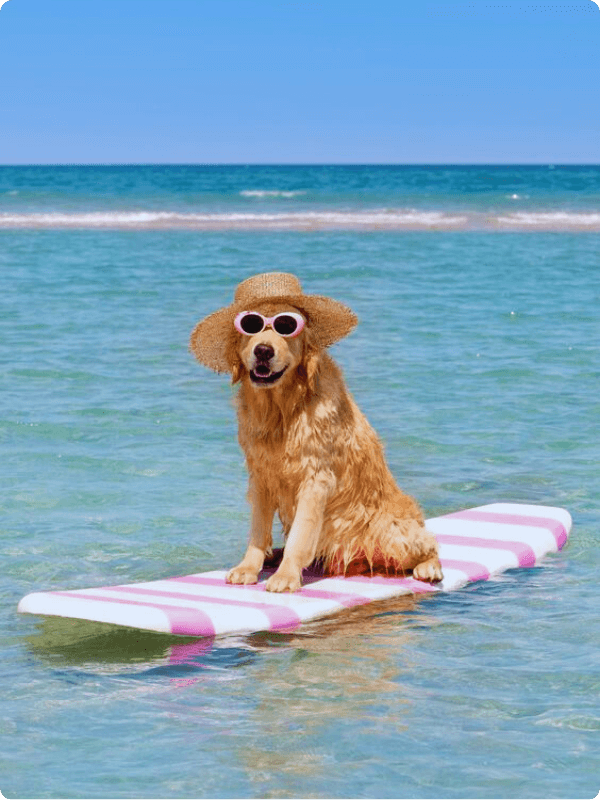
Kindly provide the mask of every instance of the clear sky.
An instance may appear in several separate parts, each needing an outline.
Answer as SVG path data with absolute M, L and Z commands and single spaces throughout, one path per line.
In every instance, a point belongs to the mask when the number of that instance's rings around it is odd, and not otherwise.
M 0 10 L 0 163 L 600 163 L 600 7 L 592 0 L 535 5 L 524 2 L 431 2 L 427 0 L 6 0 Z

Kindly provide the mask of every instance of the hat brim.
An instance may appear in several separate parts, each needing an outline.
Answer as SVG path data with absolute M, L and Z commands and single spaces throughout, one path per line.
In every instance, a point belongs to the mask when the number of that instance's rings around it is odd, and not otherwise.
M 305 314 L 315 345 L 320 348 L 326 348 L 348 335 L 357 324 L 358 320 L 350 308 L 333 299 L 317 295 L 302 295 L 263 298 L 254 302 L 256 307 L 262 302 L 287 302 Z M 232 372 L 233 366 L 227 356 L 236 337 L 234 325 L 235 315 L 241 311 L 253 309 L 242 308 L 239 304 L 234 303 L 209 315 L 196 325 L 192 332 L 190 340 L 190 348 L 199 362 L 219 373 Z

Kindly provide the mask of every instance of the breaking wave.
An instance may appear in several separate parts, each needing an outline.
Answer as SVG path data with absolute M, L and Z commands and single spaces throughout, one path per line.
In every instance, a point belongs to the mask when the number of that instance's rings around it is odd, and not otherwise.
M 284 190 L 243 190 L 239 192 L 240 196 L 248 198 L 292 198 L 304 195 L 308 192 L 304 190 L 292 190 L 288 191 Z
M 453 213 L 410 209 L 356 209 L 352 210 L 313 210 L 289 212 L 255 213 L 238 212 L 210 213 L 134 210 L 66 213 L 62 212 L 0 213 L 0 228 L 27 229 L 145 229 L 251 230 L 442 230 L 541 231 L 600 231 L 600 211 L 577 212 L 541 211 L 517 212 L 506 214 L 492 214 L 480 212 Z

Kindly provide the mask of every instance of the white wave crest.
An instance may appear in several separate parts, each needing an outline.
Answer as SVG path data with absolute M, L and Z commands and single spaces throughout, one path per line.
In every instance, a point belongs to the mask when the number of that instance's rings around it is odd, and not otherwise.
M 535 226 L 553 229 L 562 227 L 581 228 L 590 228 L 600 226 L 600 212 L 556 212 L 518 212 L 510 214 L 506 216 L 498 216 L 497 221 L 500 225 L 515 226 Z
M 477 212 L 453 213 L 410 209 L 340 209 L 265 213 L 245 212 L 215 213 L 133 210 L 70 213 L 60 212 L 17 213 L 13 212 L 0 213 L 0 228 L 139 229 L 257 230 L 459 230 L 600 231 L 600 211 L 578 212 L 517 212 L 501 216 Z
M 468 221 L 467 217 L 447 215 L 441 212 L 429 211 L 373 209 L 375 210 L 314 211 L 283 213 L 191 213 L 140 211 L 94 212 L 70 214 L 57 212 L 21 214 L 9 213 L 0 214 L 0 227 L 85 228 L 155 228 L 188 227 L 205 229 L 238 228 L 324 229 L 331 228 L 422 228 L 462 226 Z
M 239 193 L 242 197 L 253 198 L 264 198 L 268 197 L 271 198 L 275 197 L 292 198 L 298 196 L 306 195 L 306 191 L 302 190 L 289 191 L 285 190 L 244 190 Z

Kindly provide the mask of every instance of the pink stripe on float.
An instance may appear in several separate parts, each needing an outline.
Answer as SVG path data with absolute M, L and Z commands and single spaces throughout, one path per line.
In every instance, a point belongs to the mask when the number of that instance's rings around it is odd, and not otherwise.
M 535 553 L 530 546 L 522 542 L 484 539 L 479 538 L 445 534 L 436 534 L 435 536 L 438 542 L 442 544 L 455 545 L 503 550 L 512 552 L 518 559 L 519 566 L 526 567 L 535 565 L 536 559 Z
M 301 588 L 297 595 L 304 597 L 318 599 L 327 599 L 338 603 L 343 606 L 348 607 L 370 602 L 370 598 L 329 590 L 313 589 L 308 586 Z M 184 576 L 171 579 L 171 580 L 185 583 L 190 583 L 198 585 L 219 585 L 225 587 L 236 589 L 242 589 L 260 592 L 265 592 L 265 582 L 253 584 L 228 584 L 225 580 L 221 578 L 198 576 Z M 221 602 L 220 600 L 214 599 L 215 602 Z M 263 604 L 259 604 L 262 609 Z
M 216 585 L 229 588 L 260 591 L 264 590 L 264 583 L 248 584 L 233 584 L 227 583 L 225 579 L 216 577 L 200 575 L 191 575 L 189 576 L 181 576 L 168 579 L 169 582 L 189 583 L 196 585 Z
M 365 604 L 371 602 L 370 598 L 360 595 L 353 595 L 348 593 L 338 592 L 331 590 L 325 590 L 306 588 L 301 588 L 299 592 L 300 596 L 318 599 L 324 599 L 333 601 L 347 608 Z
M 372 602 L 373 598 L 362 595 L 356 595 L 341 591 L 314 589 L 308 585 L 301 588 L 298 593 L 301 597 L 332 600 L 345 607 L 351 607 Z M 220 578 L 197 576 L 182 576 L 171 580 L 198 584 L 217 585 L 256 591 L 265 591 L 265 582 L 254 584 L 228 584 Z M 365 576 L 359 576 L 343 579 L 347 581 L 364 580 L 384 585 L 389 585 L 394 582 L 398 585 L 406 586 L 414 592 L 436 591 L 426 584 L 407 578 L 398 579 L 392 578 L 372 578 Z M 325 576 L 323 577 L 338 577 L 343 578 L 343 576 Z
M 440 591 L 439 587 L 435 584 L 419 581 L 411 577 L 403 579 L 403 585 L 404 585 L 416 594 L 427 593 L 431 593 Z
M 418 581 L 411 577 L 406 577 L 400 578 L 394 577 L 359 575 L 361 576 L 354 576 L 344 579 L 355 583 L 370 583 L 371 585 L 400 586 L 409 589 L 411 593 L 430 593 L 439 591 L 439 588 L 434 584 Z
M 353 582 L 369 582 L 380 585 L 393 585 L 404 586 L 414 593 L 428 593 L 438 591 L 436 586 L 415 580 L 411 577 L 399 578 L 379 576 L 354 576 L 345 578 L 340 576 L 324 576 L 323 580 L 334 577 Z M 300 589 L 299 596 L 318 599 L 329 599 L 347 607 L 373 602 L 373 598 L 362 595 L 356 595 L 341 591 L 313 589 L 308 585 Z M 254 584 L 227 584 L 223 578 L 207 577 L 201 576 L 180 576 L 169 580 L 202 585 L 217 585 L 256 591 L 265 591 L 265 582 Z
M 475 562 L 441 558 L 442 570 L 449 569 L 455 569 L 463 572 L 467 575 L 469 582 L 489 579 L 490 573 L 488 569 L 483 565 Z
M 270 622 L 270 630 L 278 630 L 298 627 L 302 621 L 296 612 L 286 606 L 269 605 L 261 603 L 255 603 L 246 601 L 185 594 L 180 592 L 175 592 L 152 589 L 146 589 L 133 586 L 103 587 L 103 591 L 125 592 L 136 594 L 149 595 L 179 600 L 184 600 L 210 603 L 220 606 L 232 606 L 240 608 L 248 608 L 263 612 Z
M 465 510 L 445 515 L 442 519 L 447 518 L 462 519 L 476 521 L 517 525 L 529 527 L 545 528 L 552 533 L 556 541 L 557 546 L 559 550 L 563 547 L 568 537 L 567 531 L 562 523 L 556 519 L 505 513 L 473 510 Z
M 52 592 L 51 594 L 65 597 L 104 602 L 114 605 L 135 605 L 158 609 L 167 616 L 172 634 L 196 636 L 215 636 L 215 631 L 213 623 L 209 616 L 201 610 L 163 605 L 158 603 L 133 600 L 112 599 L 104 596 L 98 596 L 76 592 Z

